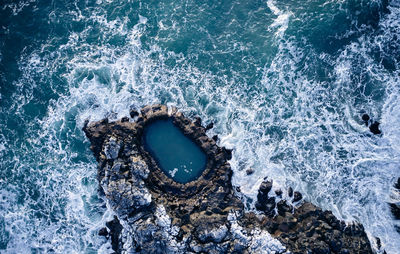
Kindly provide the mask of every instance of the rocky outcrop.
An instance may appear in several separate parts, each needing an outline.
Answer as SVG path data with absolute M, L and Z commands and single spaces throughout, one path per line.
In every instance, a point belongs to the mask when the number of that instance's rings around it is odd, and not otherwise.
M 164 105 L 153 105 L 130 113 L 131 118 L 123 117 L 120 121 L 112 122 L 105 120 L 84 125 L 84 131 L 91 143 L 91 148 L 99 164 L 98 171 L 98 180 L 100 184 L 100 192 L 104 194 L 117 215 L 112 224 L 107 225 L 108 229 L 102 229 L 100 234 L 111 238 L 113 249 L 119 253 L 283 253 L 287 252 L 298 253 L 371 253 L 369 242 L 361 225 L 347 225 L 339 221 L 329 212 L 325 212 L 311 204 L 302 200 L 302 195 L 298 192 L 292 193 L 293 199 L 289 201 L 282 199 L 282 191 L 271 194 L 272 180 L 267 180 L 261 184 L 256 205 L 259 212 L 245 212 L 242 201 L 236 196 L 231 184 L 232 171 L 228 161 L 232 155 L 232 151 L 216 145 L 217 137 L 209 138 L 205 132 L 213 127 L 211 123 L 204 128 L 199 117 L 192 121 L 174 108 L 169 108 Z M 186 184 L 177 183 L 163 173 L 149 153 L 143 148 L 143 131 L 150 122 L 167 117 L 199 146 L 207 154 L 207 166 L 199 178 Z
M 400 181 L 400 177 L 399 177 L 394 185 L 393 198 L 394 196 L 393 202 L 389 203 L 390 209 L 394 219 L 399 221 L 400 219 Z M 400 235 L 400 225 L 395 225 L 396 230 Z
M 330 211 L 325 211 L 308 202 L 301 202 L 302 194 L 289 188 L 287 197 L 294 196 L 291 201 L 281 199 L 278 201 L 273 197 L 269 196 L 272 185 L 272 180 L 265 180 L 260 186 L 256 208 L 261 210 L 266 216 L 260 222 L 262 228 L 266 228 L 270 234 L 278 239 L 294 253 L 372 253 L 368 239 L 363 227 L 361 224 L 356 224 L 346 225 L 343 221 L 339 221 Z M 276 209 L 271 209 L 274 203 L 269 200 L 276 200 Z M 257 206 L 261 202 L 269 205 L 263 207 Z

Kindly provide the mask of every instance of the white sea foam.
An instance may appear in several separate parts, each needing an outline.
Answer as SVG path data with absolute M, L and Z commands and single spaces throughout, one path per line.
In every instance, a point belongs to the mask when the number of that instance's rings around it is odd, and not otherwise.
M 289 21 L 290 18 L 292 14 L 289 12 L 285 12 L 281 10 L 275 5 L 277 3 L 273 0 L 267 0 L 267 5 L 272 12 L 276 15 L 278 16 L 268 28 L 269 30 L 276 29 L 275 34 L 276 37 L 282 38 L 284 34 L 288 27 Z
M 177 174 L 178 168 L 174 168 L 173 170 L 169 171 L 169 172 L 171 176 L 171 177 L 175 177 L 176 172 Z

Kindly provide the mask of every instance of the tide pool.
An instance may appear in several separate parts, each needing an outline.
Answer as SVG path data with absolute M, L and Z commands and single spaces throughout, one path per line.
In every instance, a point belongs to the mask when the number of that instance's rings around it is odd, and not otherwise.
M 165 120 L 157 120 L 146 127 L 144 137 L 145 148 L 153 157 L 162 171 L 177 182 L 182 183 L 186 183 L 194 180 L 201 175 L 206 166 L 207 161 L 205 153 L 194 142 L 184 135 L 180 129 L 173 124 L 172 120 L 169 119 Z

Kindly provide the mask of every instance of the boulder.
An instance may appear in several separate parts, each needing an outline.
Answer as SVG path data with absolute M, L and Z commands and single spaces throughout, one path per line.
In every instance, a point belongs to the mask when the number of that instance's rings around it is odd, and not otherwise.
M 370 131 L 374 134 L 376 135 L 381 134 L 381 130 L 380 132 L 379 127 L 380 123 L 376 121 L 374 121 L 369 127 Z
M 294 193 L 293 202 L 297 202 L 301 200 L 302 198 L 302 194 L 299 192 L 295 191 Z

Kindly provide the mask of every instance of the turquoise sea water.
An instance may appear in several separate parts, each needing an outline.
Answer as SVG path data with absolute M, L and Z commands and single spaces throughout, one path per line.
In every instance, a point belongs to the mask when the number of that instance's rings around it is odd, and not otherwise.
M 173 124 L 172 120 L 158 120 L 146 127 L 144 137 L 145 147 L 152 155 L 156 160 L 161 170 L 162 170 L 170 177 L 176 181 L 182 183 L 186 183 L 194 180 L 201 175 L 206 166 L 207 162 L 206 154 L 194 142 L 184 135 L 182 131 Z
M 400 200 L 392 191 L 392 186 L 400 171 L 400 0 L 340 0 L 188 1 L 34 0 L 0 0 L 0 252 L 9 253 L 110 253 L 110 243 L 96 233 L 113 215 L 103 198 L 97 195 L 96 163 L 81 129 L 85 120 L 114 119 L 129 115 L 129 109 L 155 103 L 163 103 L 176 106 L 189 116 L 199 115 L 205 122 L 215 122 L 209 136 L 219 134 L 221 145 L 234 149 L 231 164 L 234 172 L 233 185 L 241 187 L 244 197 L 254 201 L 259 183 L 267 176 L 274 179 L 274 188 L 291 186 L 302 192 L 304 197 L 349 222 L 357 220 L 364 224 L 372 242 L 377 235 L 388 253 L 400 253 L 400 238 L 386 202 Z M 373 136 L 362 123 L 361 115 L 366 112 L 381 123 L 382 136 Z M 245 170 L 251 167 L 256 172 L 248 177 Z

